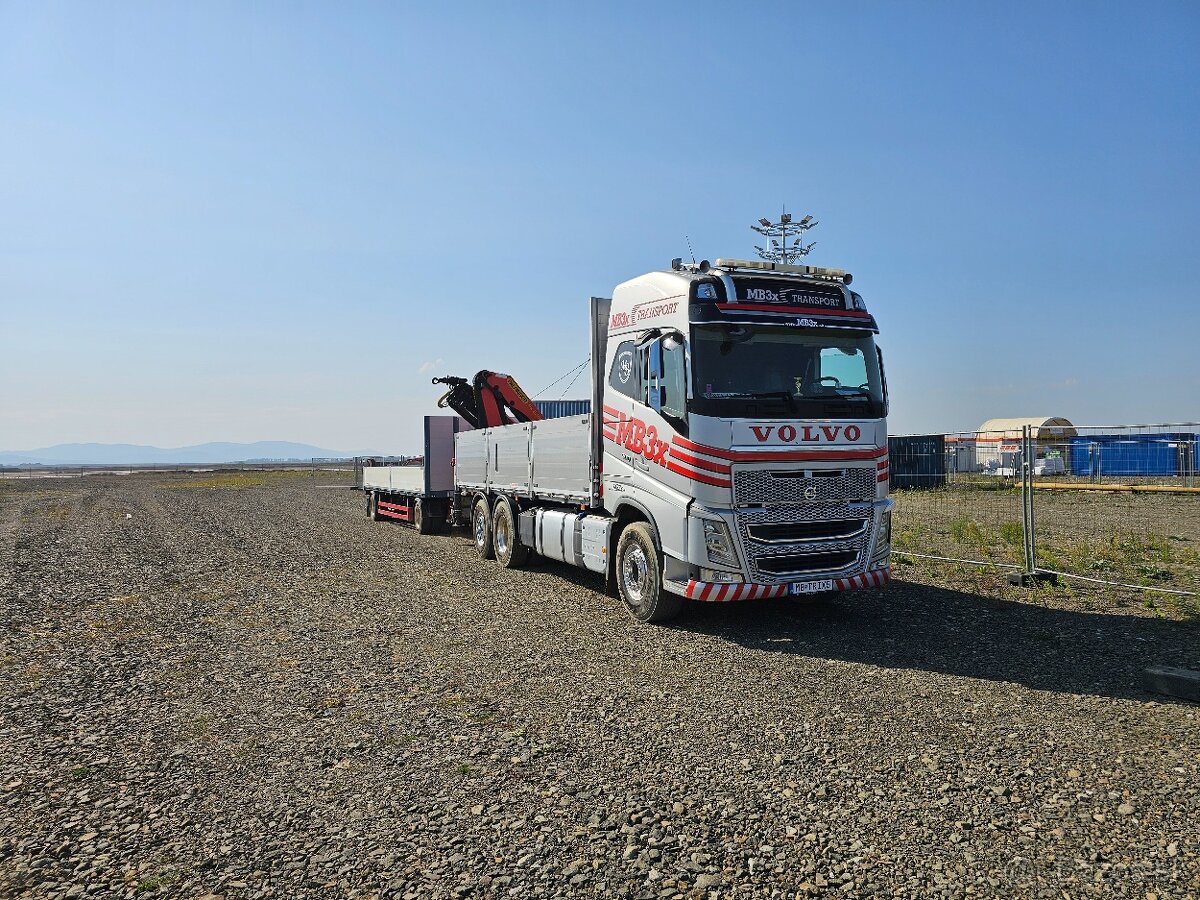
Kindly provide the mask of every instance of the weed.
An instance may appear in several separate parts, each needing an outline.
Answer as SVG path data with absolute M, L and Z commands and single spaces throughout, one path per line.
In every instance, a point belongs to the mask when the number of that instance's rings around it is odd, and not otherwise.
M 135 892 L 139 893 L 157 890 L 171 886 L 180 880 L 179 874 L 174 872 L 162 872 L 139 881 L 135 888 Z
M 1024 530 L 1022 523 L 1015 521 L 1009 521 L 1002 524 L 999 531 L 1000 537 L 1005 543 L 1011 547 L 1023 547 L 1024 543 Z
M 1177 618 L 1187 621 L 1195 621 L 1200 620 L 1200 601 L 1195 599 L 1178 595 L 1168 595 L 1166 601 L 1167 606 Z
M 951 536 L 959 543 L 978 547 L 982 549 L 986 548 L 986 544 L 982 530 L 979 525 L 968 516 L 964 515 L 951 522 L 949 528 Z

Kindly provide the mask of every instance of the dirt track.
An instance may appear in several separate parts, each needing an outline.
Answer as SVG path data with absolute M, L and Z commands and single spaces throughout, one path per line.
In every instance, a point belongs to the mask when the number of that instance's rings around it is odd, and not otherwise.
M 1200 628 L 1193 624 L 1016 602 L 908 583 L 828 601 L 696 608 L 669 629 L 634 625 L 591 575 L 554 564 L 514 573 L 480 561 L 463 537 L 429 537 L 366 519 L 360 495 L 305 475 L 200 478 L 135 476 L 0 485 L 0 896 L 448 897 L 537 896 L 1008 896 L 1200 896 L 1200 707 L 1143 694 L 1138 673 L 1153 662 L 1200 667 Z

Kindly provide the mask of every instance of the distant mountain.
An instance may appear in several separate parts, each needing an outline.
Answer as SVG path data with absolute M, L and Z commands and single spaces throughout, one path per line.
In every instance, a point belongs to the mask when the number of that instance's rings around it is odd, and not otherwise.
M 317 457 L 343 457 L 347 454 L 306 444 L 280 441 L 263 441 L 251 443 L 217 442 L 167 449 L 143 445 L 86 443 L 63 444 L 26 451 L 0 451 L 0 465 L 114 465 L 181 464 L 186 463 L 209 464 L 260 461 L 307 460 Z

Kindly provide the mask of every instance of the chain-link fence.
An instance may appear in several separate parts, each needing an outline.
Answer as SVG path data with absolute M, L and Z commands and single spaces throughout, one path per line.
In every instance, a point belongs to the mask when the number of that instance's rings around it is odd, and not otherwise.
M 892 437 L 890 441 L 891 484 L 896 505 L 893 528 L 894 552 L 900 556 L 1011 569 L 1019 579 L 1050 578 L 1195 597 L 1200 593 L 1200 478 L 1197 470 L 1200 423 L 1176 425 L 1042 428 L 1030 424 L 1004 431 Z
M 896 505 L 893 517 L 893 546 L 896 553 L 914 557 L 1021 570 L 1025 565 L 1022 499 L 1019 476 L 1019 439 L 1002 443 L 1003 433 L 970 433 L 897 436 L 889 440 L 891 488 Z

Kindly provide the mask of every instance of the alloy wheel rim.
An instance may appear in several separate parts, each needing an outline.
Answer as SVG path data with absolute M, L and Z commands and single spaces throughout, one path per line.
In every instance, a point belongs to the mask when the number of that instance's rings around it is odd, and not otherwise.
M 626 553 L 622 561 L 622 579 L 626 596 L 637 605 L 642 601 L 649 573 L 649 567 L 645 553 L 642 547 L 635 544 Z

